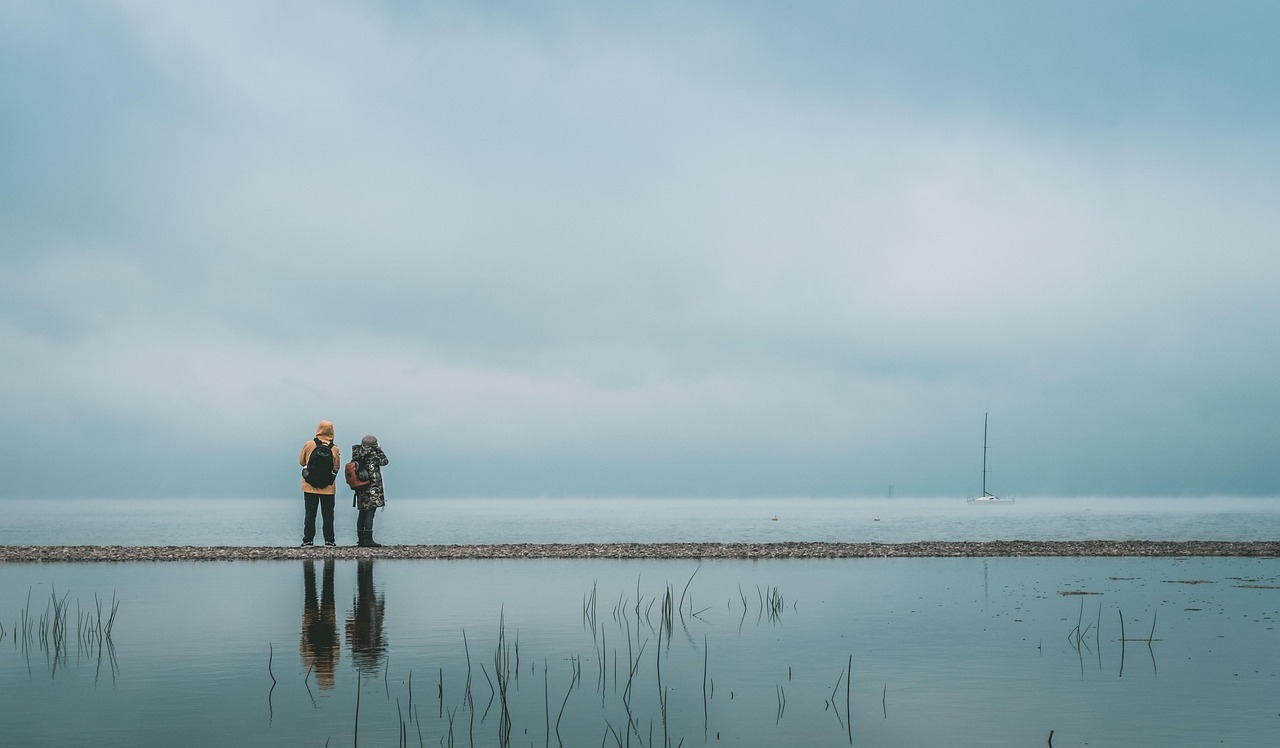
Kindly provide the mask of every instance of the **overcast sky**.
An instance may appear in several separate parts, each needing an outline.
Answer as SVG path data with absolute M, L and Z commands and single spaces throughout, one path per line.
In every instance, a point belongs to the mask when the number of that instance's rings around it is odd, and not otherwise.
M 1280 495 L 1280 94 L 1280 6 L 1272 2 L 428 2 L 11 2 L 0 3 L 0 431 L 5 496 L 297 496 L 299 451 L 321 418 L 334 421 L 343 455 L 365 433 L 377 434 L 389 456 L 389 496 L 886 496 L 966 496 L 980 491 L 984 413 L 990 413 L 989 489 L 1011 495 Z

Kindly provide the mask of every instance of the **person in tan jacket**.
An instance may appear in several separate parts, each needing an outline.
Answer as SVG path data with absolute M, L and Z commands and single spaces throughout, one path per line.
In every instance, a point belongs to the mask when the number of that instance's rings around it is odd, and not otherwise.
M 323 535 L 325 546 L 336 546 L 334 523 L 334 507 L 336 490 L 335 479 L 341 465 L 340 451 L 335 442 L 333 423 L 322 420 L 317 427 L 315 437 L 303 445 L 299 461 L 303 468 L 302 490 L 304 495 L 305 514 L 302 546 L 312 546 L 315 535 L 315 522 L 318 507 L 323 518 Z M 313 454 L 318 450 L 325 450 L 318 454 Z

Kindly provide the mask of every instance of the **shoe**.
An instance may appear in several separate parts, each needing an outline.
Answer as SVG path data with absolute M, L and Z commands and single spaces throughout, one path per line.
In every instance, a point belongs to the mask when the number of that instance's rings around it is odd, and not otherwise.
M 337 542 L 333 541 L 326 541 L 325 540 L 324 545 L 328 547 L 335 547 Z
M 314 545 L 312 541 L 304 541 L 301 543 L 301 547 L 311 547 Z

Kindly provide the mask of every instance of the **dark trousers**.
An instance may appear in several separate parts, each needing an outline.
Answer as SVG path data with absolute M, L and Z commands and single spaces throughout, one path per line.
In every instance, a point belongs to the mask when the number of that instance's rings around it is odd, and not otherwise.
M 303 542 L 313 542 L 315 535 L 315 523 L 318 507 L 323 517 L 323 524 L 322 528 L 324 541 L 331 543 L 335 542 L 334 516 L 335 494 L 320 494 L 304 492 L 305 514 L 304 523 Z
M 371 540 L 372 536 L 374 516 L 376 512 L 376 508 L 358 510 L 357 523 L 357 530 L 358 534 L 368 533 Z

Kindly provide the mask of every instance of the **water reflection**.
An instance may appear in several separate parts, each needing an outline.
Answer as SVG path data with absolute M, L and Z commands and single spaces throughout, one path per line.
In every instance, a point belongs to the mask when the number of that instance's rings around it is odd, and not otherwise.
M 334 581 L 335 559 L 324 559 L 322 586 L 317 598 L 315 564 L 313 560 L 306 559 L 303 566 L 304 584 L 304 597 L 300 649 L 302 663 L 314 672 L 316 681 L 321 689 L 330 690 L 334 688 L 336 667 L 339 659 L 339 642 L 335 608 Z
M 5 745 L 193 746 L 368 745 L 607 745 L 661 746 L 1044 744 L 1051 729 L 1060 742 L 1118 745 L 1280 744 L 1275 707 L 1277 571 L 1274 559 L 883 559 L 702 563 L 678 561 L 378 562 L 316 558 L 304 566 L 304 605 L 296 600 L 298 564 L 0 566 L 0 699 Z M 121 589 L 123 617 L 115 637 L 126 658 L 125 677 L 96 689 L 94 667 L 75 667 L 78 652 L 111 654 L 78 644 L 82 607 L 61 591 L 71 583 Z M 45 620 L 53 659 L 59 620 L 65 621 L 71 656 L 53 680 L 40 676 Z M 226 617 L 245 596 L 267 602 L 244 626 L 228 626 Z M 109 630 L 110 608 L 105 607 L 84 630 Z M 349 656 L 330 688 L 342 648 Z M 273 636 L 287 663 L 271 658 Z M 1170 586 L 1167 579 L 1216 582 Z M 269 594 L 282 586 L 293 591 L 280 600 Z M 387 619 L 384 596 L 398 600 Z M 301 662 L 287 655 L 301 641 Z
M 374 559 L 359 559 L 357 569 L 357 583 L 352 612 L 346 623 L 346 637 L 356 669 L 364 676 L 375 676 L 379 670 L 387 648 L 387 642 L 384 630 L 385 601 L 374 585 Z

